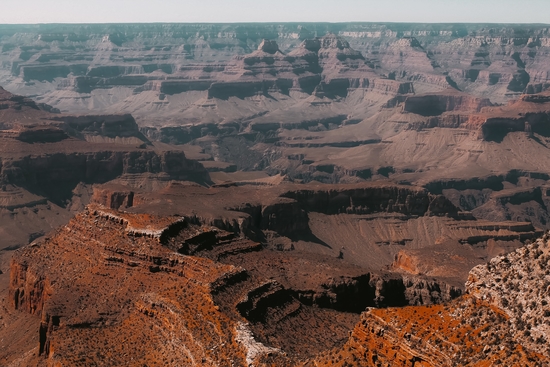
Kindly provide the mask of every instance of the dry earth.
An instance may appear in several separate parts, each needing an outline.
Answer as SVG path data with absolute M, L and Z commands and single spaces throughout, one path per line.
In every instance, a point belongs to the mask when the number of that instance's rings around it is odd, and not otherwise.
M 550 143 L 549 38 L 547 26 L 359 24 L 137 25 L 72 25 L 0 26 L 0 133 L 0 365 L 12 366 L 166 365 L 229 366 L 253 365 L 474 366 L 504 365 L 539 366 L 547 365 L 547 238 L 538 239 L 550 225 L 550 168 L 548 161 Z

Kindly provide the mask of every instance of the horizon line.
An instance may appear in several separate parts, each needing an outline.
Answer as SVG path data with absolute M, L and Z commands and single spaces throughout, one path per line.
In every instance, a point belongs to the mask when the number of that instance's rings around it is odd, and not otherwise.
M 136 25 L 165 24 L 249 24 L 404 24 L 427 25 L 527 25 L 550 26 L 550 23 L 531 22 L 442 22 L 405 21 L 226 21 L 208 21 L 154 21 L 148 22 L 138 21 L 136 22 L 122 21 L 120 22 L 84 22 L 80 23 L 64 22 L 23 23 L 0 23 L 0 26 L 26 26 L 49 25 L 117 25 L 121 24 Z

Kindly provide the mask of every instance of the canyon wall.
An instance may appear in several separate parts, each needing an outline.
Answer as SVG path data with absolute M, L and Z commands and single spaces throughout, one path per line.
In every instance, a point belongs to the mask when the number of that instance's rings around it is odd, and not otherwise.
M 140 121 L 161 122 L 160 116 L 147 116 L 152 114 L 174 117 L 171 111 L 177 95 L 188 95 L 192 102 L 207 107 L 201 98 L 225 100 L 230 97 L 245 98 L 276 93 L 287 95 L 293 91 L 327 96 L 331 98 L 348 96 L 349 90 L 360 89 L 376 91 L 370 99 L 376 100 L 389 91 L 402 94 L 416 92 L 439 91 L 451 87 L 501 103 L 518 96 L 522 92 L 541 92 L 548 84 L 548 29 L 541 25 L 524 26 L 469 24 L 380 24 L 358 23 L 349 24 L 310 23 L 306 24 L 246 24 L 80 25 L 1 26 L 0 32 L 1 62 L 0 83 L 14 93 L 34 95 L 59 109 L 70 111 L 99 111 L 112 106 L 111 111 L 132 112 Z M 194 118 L 189 114 L 184 120 L 191 124 Z M 252 108 L 246 115 L 255 115 Z

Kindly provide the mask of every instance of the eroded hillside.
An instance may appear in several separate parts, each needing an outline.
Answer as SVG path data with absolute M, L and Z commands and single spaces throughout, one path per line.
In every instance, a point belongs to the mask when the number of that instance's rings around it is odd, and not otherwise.
M 473 268 L 466 286 L 468 294 L 446 305 L 407 307 L 399 309 L 371 309 L 363 314 L 360 322 L 355 328 L 349 340 L 341 350 L 328 352 L 312 365 L 403 366 L 459 366 L 546 366 L 550 356 L 546 343 L 549 311 L 545 285 L 548 281 L 547 260 L 550 249 L 548 239 L 546 235 L 533 243 L 507 255 L 494 258 L 489 263 Z
M 424 186 L 435 194 L 443 193 L 458 206 L 488 220 L 527 220 L 544 229 L 548 222 L 546 187 L 549 168 L 539 157 L 547 155 L 549 138 L 547 88 L 548 29 L 543 26 L 478 25 L 334 24 L 311 24 L 185 25 L 168 24 L 162 25 L 74 25 L 2 26 L 0 81 L 8 91 L 29 95 L 68 114 L 133 114 L 144 140 L 179 145 L 189 157 L 202 161 L 214 182 L 255 180 L 279 174 L 294 181 L 334 183 L 384 179 Z M 86 135 L 89 141 L 127 140 L 135 135 L 109 130 L 108 122 L 100 133 Z M 130 117 L 119 118 L 119 129 L 129 129 Z M 79 128 L 89 131 L 87 123 L 80 117 Z M 75 119 L 66 122 L 75 128 Z
M 547 236 L 540 238 L 550 225 L 550 167 L 547 159 L 550 147 L 549 38 L 546 26 L 381 24 L 199 24 L 73 25 L 0 26 L 0 119 L 0 365 L 11 366 L 311 366 L 543 366 L 548 364 L 548 262 L 550 255 Z
M 211 181 L 204 167 L 197 162 L 186 158 L 184 152 L 178 149 L 157 148 L 139 132 L 136 122 L 131 115 L 66 115 L 26 98 L 14 95 L 0 88 L 0 216 L 2 223 L 0 227 L 0 250 L 23 246 L 69 220 L 74 212 L 80 210 L 88 203 L 92 184 L 107 182 L 116 178 L 125 177 L 126 181 L 155 180 L 159 186 L 167 185 L 170 180 L 190 180 L 203 183 Z
M 397 274 L 373 272 L 345 263 L 342 258 L 318 255 L 294 249 L 267 250 L 259 243 L 199 220 L 196 216 L 140 214 L 93 204 L 49 237 L 17 252 L 11 261 L 9 295 L 3 302 L 4 315 L 0 327 L 3 342 L 0 356 L 7 366 L 44 366 L 133 365 L 292 366 L 334 365 L 373 366 L 402 366 L 507 365 L 541 366 L 547 364 L 548 352 L 545 348 L 547 307 L 544 284 L 548 282 L 545 262 L 550 255 L 550 248 L 546 236 L 525 247 L 474 268 L 466 286 L 467 294 L 451 301 L 461 292 L 443 283 Z M 17 349 L 10 341 L 7 335 L 18 340 Z M 27 325 L 26 330 L 13 328 L 22 323 Z M 246 215 L 236 223 L 246 223 Z

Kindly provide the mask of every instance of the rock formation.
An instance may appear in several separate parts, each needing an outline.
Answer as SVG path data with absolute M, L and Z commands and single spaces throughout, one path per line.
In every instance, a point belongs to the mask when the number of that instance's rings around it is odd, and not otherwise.
M 541 91 L 548 82 L 545 63 L 548 52 L 548 31 L 544 26 L 514 27 L 505 25 L 385 24 L 324 24 L 178 25 L 98 25 L 92 26 L 66 25 L 58 27 L 43 25 L 34 28 L 26 26 L 2 27 L 2 55 L 4 80 L 9 80 L 18 93 L 33 94 L 33 83 L 40 81 L 49 85 L 47 94 L 62 105 L 79 104 L 78 97 L 54 92 L 57 87 L 72 88 L 98 102 L 80 107 L 96 109 L 101 104 L 100 89 L 119 87 L 143 92 L 162 86 L 161 91 L 179 92 L 208 89 L 212 81 L 202 82 L 197 76 L 215 76 L 206 79 L 217 79 L 232 62 L 232 56 L 254 53 L 256 49 L 281 61 L 280 55 L 304 55 L 321 51 L 320 65 L 332 64 L 336 59 L 340 61 L 363 60 L 389 78 L 417 84 L 419 91 L 437 91 L 451 86 L 482 96 L 492 96 L 496 102 L 502 102 L 511 95 L 525 91 Z M 344 80 L 337 77 L 331 87 L 343 88 Z M 303 83 L 313 83 L 313 79 L 304 74 Z M 244 57 L 256 64 L 257 57 Z M 117 103 L 123 99 L 116 98 L 109 103 Z
M 343 365 L 374 366 L 381 365 L 404 366 L 416 365 L 429 366 L 445 366 L 478 364 L 540 366 L 547 364 L 550 356 L 546 343 L 548 322 L 547 300 L 545 281 L 547 283 L 546 262 L 550 246 L 546 235 L 532 244 L 506 255 L 494 258 L 488 263 L 474 268 L 466 285 L 468 294 L 445 305 L 397 308 L 393 309 L 370 309 L 364 313 L 345 346 L 338 351 L 328 352 L 315 361 L 315 365 Z
M 7 28 L 3 30 L 0 82 L 9 90 L 35 95 L 44 108 L 62 110 L 72 115 L 110 113 L 109 119 L 53 117 L 61 130 L 32 125 L 17 135 L 24 140 L 59 141 L 68 135 L 96 143 L 147 144 L 155 142 L 183 145 L 182 150 L 205 163 L 214 181 L 240 180 L 241 171 L 263 171 L 270 176 L 280 175 L 299 182 L 347 183 L 384 178 L 426 187 L 434 194 L 457 190 L 449 195 L 469 203 L 462 209 L 477 210 L 476 214 L 488 220 L 516 219 L 533 221 L 537 226 L 546 227 L 547 216 L 543 198 L 506 206 L 492 205 L 487 191 L 542 189 L 541 181 L 534 183 L 531 177 L 546 177 L 549 167 L 535 157 L 547 155 L 546 57 L 548 53 L 547 29 L 538 27 L 371 24 L 311 24 L 304 26 L 286 24 L 278 25 L 146 25 L 98 25 L 84 29 L 68 25 L 52 31 L 49 26 Z M 486 190 L 486 194 L 467 192 L 463 190 Z M 4 134 L 15 134 L 10 128 Z
M 57 363 L 83 366 L 93 361 L 115 365 L 132 363 L 126 356 L 132 353 L 135 360 L 151 364 L 161 363 L 171 365 L 182 363 L 194 365 L 233 363 L 245 366 L 244 359 L 255 359 L 248 344 L 257 345 L 260 350 L 286 358 L 281 349 L 287 351 L 291 357 L 306 356 L 344 341 L 358 316 L 348 311 L 360 312 L 366 305 L 398 305 L 411 302 L 431 302 L 426 299 L 408 299 L 406 295 L 421 294 L 426 284 L 410 280 L 390 279 L 361 272 L 358 268 L 344 267 L 338 259 L 309 258 L 284 252 L 271 253 L 255 243 L 214 227 L 195 224 L 184 218 L 175 216 L 160 217 L 153 215 L 121 212 L 92 204 L 82 213 L 44 240 L 36 242 L 14 256 L 11 265 L 9 303 L 15 310 L 32 314 L 40 324 L 37 353 L 26 360 L 27 365 Z M 286 270 L 329 267 L 315 278 L 289 281 L 279 270 L 252 266 L 274 261 L 278 258 L 289 263 Z M 446 299 L 455 297 L 461 292 L 450 287 L 447 295 L 442 288 L 438 293 Z M 138 355 L 133 353 L 137 337 L 145 348 Z M 327 338 L 320 323 L 337 333 Z M 242 261 L 250 270 L 230 264 Z M 122 271 L 126 273 L 125 281 L 121 283 L 119 276 Z M 178 350 L 188 351 L 178 356 L 172 354 Z M 118 352 L 116 358 L 110 351 L 114 346 Z M 249 342 L 243 341 L 242 333 L 247 333 Z M 208 319 L 213 328 L 204 328 Z M 194 256 L 185 255 L 192 247 Z M 221 259 L 222 263 L 205 258 Z M 344 273 L 340 278 L 329 277 Z
M 442 366 L 483 361 L 532 364 L 541 363 L 549 356 L 535 346 L 546 334 L 539 319 L 545 317 L 543 295 L 540 306 L 532 306 L 522 294 L 544 289 L 544 266 L 539 272 L 534 266 L 545 261 L 545 253 L 550 248 L 545 239 L 473 269 L 466 287 L 468 294 L 459 298 L 462 290 L 440 279 L 383 270 L 374 272 L 349 263 L 347 248 L 342 258 L 318 254 L 301 248 L 297 241 L 289 248 L 275 246 L 270 249 L 246 237 L 265 233 L 287 234 L 288 224 L 271 221 L 285 214 L 277 205 L 289 208 L 289 188 L 256 188 L 264 193 L 258 197 L 252 191 L 239 198 L 229 194 L 233 187 L 205 189 L 195 186 L 167 188 L 159 197 L 144 197 L 138 192 L 110 194 L 108 184 L 93 195 L 96 201 L 108 200 L 110 207 L 92 203 L 66 225 L 15 254 L 11 262 L 9 295 L 6 299 L 9 318 L 28 313 L 39 327 L 22 334 L 23 343 L 36 350 L 23 356 L 0 354 L 8 363 L 82 365 L 101 362 L 106 365 L 132 365 L 134 361 L 150 364 L 176 365 L 180 364 L 297 365 L 351 363 L 355 365 L 375 366 L 379 364 L 404 365 L 414 360 L 428 366 Z M 337 197 L 347 192 L 349 201 L 361 202 L 361 191 L 335 187 L 328 192 Z M 294 202 L 311 216 L 316 209 L 302 192 Z M 225 215 L 213 206 L 214 202 L 234 213 L 234 227 L 215 217 Z M 492 229 L 489 224 L 457 221 L 456 225 Z M 255 210 L 254 201 L 242 202 L 243 197 L 265 201 L 263 208 Z M 515 287 L 519 276 L 532 283 Z M 429 204 L 438 198 L 429 198 L 423 215 L 430 215 Z M 395 190 L 389 187 L 388 194 L 404 193 L 405 189 Z M 200 200 L 199 190 L 212 191 Z M 191 196 L 195 196 L 195 210 L 189 206 Z M 277 204 L 276 196 L 286 199 Z M 112 209 L 124 204 L 125 210 Z M 292 234 L 301 230 L 293 225 Z M 179 215 L 169 214 L 177 208 Z M 365 209 L 369 204 L 363 196 Z M 153 214 L 161 209 L 165 214 Z
M 550 147 L 548 75 L 548 30 L 546 26 L 356 24 L 138 25 L 76 25 L 0 26 L 0 113 L 0 366 L 158 365 L 235 366 L 367 366 L 548 365 L 546 280 L 547 236 L 537 240 L 550 225 L 550 165 L 545 158 Z
M 7 232 L 0 241 L 0 248 L 22 246 L 66 221 L 70 216 L 70 201 L 77 195 L 74 191 L 78 186 L 106 182 L 121 176 L 136 178 L 148 176 L 160 182 L 176 179 L 209 182 L 208 173 L 198 162 L 186 159 L 184 152 L 156 149 L 139 131 L 135 120 L 129 115 L 117 115 L 103 116 L 97 115 L 75 116 L 48 112 L 29 99 L 13 95 L 0 88 L 2 128 L 0 135 L 2 147 L 0 154 L 0 194 L 2 198 L 0 206 L 4 220 L 2 230 Z

